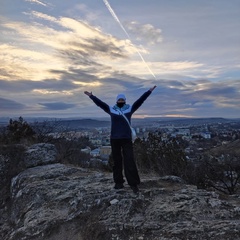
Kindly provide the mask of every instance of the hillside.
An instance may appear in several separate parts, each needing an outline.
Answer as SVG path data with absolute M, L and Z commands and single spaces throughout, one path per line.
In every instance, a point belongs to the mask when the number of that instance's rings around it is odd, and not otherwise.
M 221 146 L 216 147 L 210 150 L 210 153 L 214 155 L 228 154 L 229 153 L 237 155 L 235 156 L 240 156 L 240 139 L 236 139 L 238 140 L 232 141 L 230 142 Z

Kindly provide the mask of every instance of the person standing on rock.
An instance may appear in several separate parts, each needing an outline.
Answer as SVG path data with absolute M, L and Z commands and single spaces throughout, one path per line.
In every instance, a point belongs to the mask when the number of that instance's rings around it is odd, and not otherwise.
M 118 94 L 116 100 L 116 104 L 112 107 L 107 104 L 92 94 L 92 92 L 85 91 L 84 93 L 91 98 L 92 101 L 99 107 L 109 114 L 111 118 L 111 132 L 110 141 L 112 150 L 113 164 L 113 177 L 115 184 L 114 189 L 120 189 L 124 187 L 123 170 L 124 165 L 124 171 L 127 181 L 134 193 L 136 193 L 139 191 L 138 186 L 140 184 L 140 180 L 138 172 L 134 158 L 133 149 L 131 130 L 129 125 L 125 118 L 126 117 L 131 124 L 131 115 L 137 110 L 150 95 L 156 87 L 156 85 L 144 93 L 139 99 L 134 102 L 132 106 L 126 103 L 126 98 L 124 94 Z M 124 118 L 123 113 L 125 116 Z

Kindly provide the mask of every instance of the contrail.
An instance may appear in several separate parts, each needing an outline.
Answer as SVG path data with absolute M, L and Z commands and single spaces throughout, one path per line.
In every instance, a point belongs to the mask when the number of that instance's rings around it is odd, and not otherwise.
M 110 5 L 107 0 L 103 0 L 104 3 L 111 14 L 112 16 L 115 20 L 120 26 L 130 41 L 132 45 L 133 45 L 130 37 L 128 33 L 117 16 L 114 11 Z M 136 49 L 138 54 L 143 62 L 146 66 L 149 71 L 154 78 L 156 79 L 156 77 L 146 62 L 141 54 L 137 48 Z

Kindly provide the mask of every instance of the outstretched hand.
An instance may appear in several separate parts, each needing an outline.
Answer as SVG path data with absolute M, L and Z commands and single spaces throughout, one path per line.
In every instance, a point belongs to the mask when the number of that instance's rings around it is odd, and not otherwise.
M 92 94 L 92 92 L 84 91 L 84 92 L 87 96 L 91 96 Z
M 156 84 L 155 86 L 149 89 L 150 92 L 151 90 L 151 92 L 156 88 Z

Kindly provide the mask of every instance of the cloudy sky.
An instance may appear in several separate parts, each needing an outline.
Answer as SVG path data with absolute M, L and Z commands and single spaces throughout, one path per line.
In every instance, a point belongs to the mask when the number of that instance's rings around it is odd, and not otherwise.
M 135 113 L 134 117 L 163 117 L 167 116 L 198 117 L 217 117 L 240 118 L 240 0 L 147 0 L 70 0 L 66 1 L 52 0 L 0 0 L 0 117 L 36 116 L 65 117 L 103 117 L 108 116 L 93 104 L 93 102 L 82 92 L 89 91 L 110 105 L 114 105 L 117 93 L 125 93 L 128 103 L 132 103 L 152 86 L 157 85 L 156 89 L 139 110 Z

